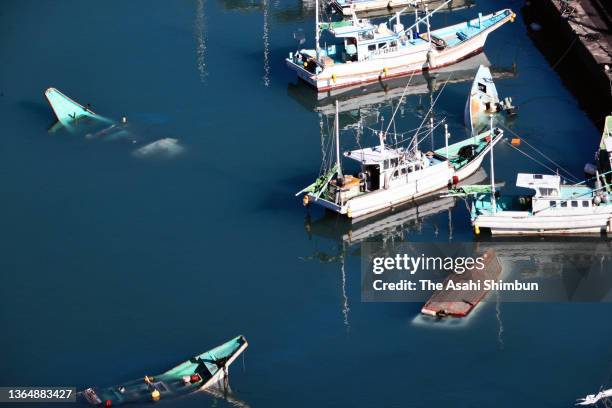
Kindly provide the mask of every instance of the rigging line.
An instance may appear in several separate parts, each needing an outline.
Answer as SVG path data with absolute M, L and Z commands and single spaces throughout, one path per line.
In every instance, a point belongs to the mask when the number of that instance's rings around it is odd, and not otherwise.
M 573 174 L 561 166 L 542 152 L 538 149 L 532 145 L 525 139 L 517 134 L 513 131 L 505 126 L 502 125 L 503 128 L 508 131 L 512 134 L 525 142 L 531 148 L 560 169 L 564 171 L 569 176 L 574 179 L 574 183 L 578 181 L 578 178 Z
M 413 77 L 415 73 L 415 71 L 413 71 L 405 87 L 399 100 L 398 104 L 393 113 L 388 126 L 385 132 L 385 136 L 387 134 L 396 114 L 399 109 L 407 91 Z
M 556 69 L 556 68 L 562 61 L 567 55 L 572 48 L 574 44 L 575 44 L 579 37 L 580 36 L 576 36 L 573 40 L 569 47 L 568 47 L 556 63 L 552 65 L 552 69 Z
M 443 92 L 447 84 L 452 77 L 452 73 L 451 73 L 440 90 L 438 94 L 431 105 L 428 111 L 424 117 L 417 131 L 417 135 L 420 130 L 425 122 L 430 113 L 432 112 L 433 108 L 437 102 L 437 101 Z M 418 142 L 417 145 L 418 147 Z
M 399 133 L 397 134 L 402 136 L 407 134 L 411 134 L 410 139 L 414 138 L 414 136 L 419 136 L 422 132 L 417 133 L 418 129 L 413 129 L 415 130 Z M 435 129 L 436 128 L 443 123 L 444 123 L 445 120 L 440 120 L 442 121 L 437 122 L 434 128 Z M 394 145 L 397 145 L 404 142 L 405 141 L 409 139 L 405 138 L 400 140 Z M 428 136 L 430 132 L 428 129 L 423 130 L 424 133 L 425 131 L 425 136 Z
M 507 144 L 519 152 L 529 158 L 535 162 L 539 164 L 553 173 L 555 173 L 557 172 L 553 169 L 545 165 L 545 164 L 538 160 L 521 150 L 511 144 L 504 139 L 504 140 L 506 143 Z M 576 182 L 576 180 L 573 181 Z
M 437 128 L 437 127 L 441 125 L 441 122 L 440 122 L 432 128 L 431 127 L 430 131 L 425 134 L 420 140 L 421 141 L 417 141 L 417 146 L 424 140 L 434 132 Z

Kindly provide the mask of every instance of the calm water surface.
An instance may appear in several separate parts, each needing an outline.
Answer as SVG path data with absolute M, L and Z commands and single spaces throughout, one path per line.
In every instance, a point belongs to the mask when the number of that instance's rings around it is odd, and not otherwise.
M 308 7 L 291 0 L 252 3 L 235 0 L 173 1 L 4 1 L 0 7 L 0 187 L 1 196 L 0 237 L 2 282 L 0 286 L 0 385 L 106 386 L 164 370 L 241 332 L 251 343 L 244 360 L 234 363 L 231 381 L 234 397 L 256 407 L 374 407 L 558 407 L 571 405 L 576 398 L 595 391 L 611 374 L 612 354 L 609 304 L 519 304 L 484 304 L 468 324 L 451 329 L 414 322 L 421 304 L 361 304 L 358 245 L 341 248 L 341 234 L 306 233 L 306 212 L 293 194 L 317 176 L 321 157 L 320 130 L 327 120 L 316 112 L 282 58 L 297 46 L 292 33 L 303 27 L 311 45 L 313 16 Z M 518 22 L 504 26 L 489 37 L 485 52 L 492 65 L 504 69 L 516 65 L 516 75 L 496 81 L 500 94 L 513 96 L 521 111 L 512 128 L 577 175 L 592 155 L 599 133 L 528 38 L 519 13 Z M 130 141 L 87 140 L 84 135 L 46 131 L 55 119 L 42 94 L 51 85 L 109 118 L 128 117 L 131 130 L 143 139 L 177 138 L 186 151 L 172 160 L 135 158 Z M 409 223 L 397 239 L 430 241 L 472 240 L 468 216 L 462 204 Z M 435 111 L 448 118 L 454 135 L 462 137 L 463 104 L 471 83 L 462 81 L 447 84 Z M 496 149 L 496 177 L 513 184 L 516 171 L 542 170 L 506 146 Z M 416 128 L 429 104 L 429 94 L 410 95 L 397 120 L 398 130 Z M 439 15 L 433 23 L 442 25 L 505 7 L 519 8 L 520 2 L 483 0 L 475 8 Z M 161 404 L 176 407 L 229 406 L 203 393 Z M 342 113 L 343 127 L 366 111 Z M 355 144 L 354 130 L 343 132 L 343 144 Z M 309 222 L 319 221 L 324 213 L 312 209 Z M 389 119 L 390 103 L 375 108 Z

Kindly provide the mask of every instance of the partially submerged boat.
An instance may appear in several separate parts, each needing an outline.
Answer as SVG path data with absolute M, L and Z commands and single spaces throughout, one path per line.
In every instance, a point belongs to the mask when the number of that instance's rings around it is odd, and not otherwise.
M 147 157 L 152 156 L 169 158 L 180 154 L 184 149 L 175 138 L 164 138 L 148 143 L 144 143 L 143 139 L 138 137 L 130 129 L 127 118 L 123 117 L 119 123 L 96 113 L 88 106 L 81 105 L 55 88 L 45 90 L 45 96 L 57 119 L 56 123 L 50 128 L 50 132 L 57 132 L 61 127 L 72 133 L 84 134 L 87 139 L 116 140 L 125 140 L 135 145 L 141 144 L 143 145 L 133 152 L 135 157 Z
M 490 69 L 486 66 L 480 65 L 475 77 L 465 106 L 464 119 L 466 127 L 473 133 L 478 133 L 483 127 L 487 126 L 490 115 L 503 111 L 510 115 L 516 114 L 516 109 L 512 104 L 512 98 L 506 97 L 501 103 Z
M 465 286 L 468 287 L 471 282 L 482 282 L 488 280 L 497 280 L 501 274 L 502 268 L 494 250 L 488 250 L 481 255 L 484 260 L 482 268 L 474 266 L 467 268 L 464 273 L 458 274 L 453 271 L 446 278 L 443 282 L 443 289 L 435 291 L 430 298 L 421 309 L 421 314 L 432 316 L 438 318 L 451 317 L 455 317 L 459 318 L 468 316 L 474 309 L 487 295 L 490 291 L 482 286 L 478 289 L 470 289 L 472 290 L 461 289 L 453 290 L 448 288 L 448 283 L 451 282 L 459 287 Z
M 461 23 L 431 31 L 430 17 L 452 0 L 448 0 L 443 5 L 419 18 L 417 14 L 415 23 L 405 29 L 400 20 L 402 12 L 398 13 L 387 22 L 376 24 L 367 19 L 359 19 L 354 15 L 350 21 L 319 23 L 317 6 L 315 29 L 315 49 L 302 49 L 290 54 L 286 60 L 287 65 L 297 73 L 298 77 L 318 90 L 323 91 L 392 78 L 426 70 L 432 70 L 456 63 L 481 51 L 489 34 L 507 22 L 515 20 L 515 15 L 509 8 L 487 15 L 479 14 L 477 18 Z M 320 32 L 326 33 L 332 37 L 326 40 L 324 50 L 320 46 Z M 421 30 L 423 24 L 425 29 Z
M 112 387 L 102 389 L 94 388 L 88 388 L 78 394 L 92 405 L 108 407 L 130 403 L 138 403 L 154 401 L 183 395 L 207 388 L 213 385 L 218 384 L 220 380 L 227 378 L 229 367 L 233 362 L 249 345 L 243 336 L 238 336 L 230 341 L 192 358 L 161 374 L 153 376 L 146 376 L 142 379 L 131 381 Z
M 418 148 L 419 140 L 418 129 L 408 146 L 388 145 L 385 141 L 388 131 L 378 133 L 379 145 L 345 152 L 343 157 L 356 161 L 360 166 L 360 173 L 351 175 L 343 173 L 340 154 L 338 113 L 336 113 L 335 136 L 336 162 L 323 172 L 316 181 L 295 195 L 304 194 L 304 204 L 316 204 L 335 212 L 355 219 L 383 211 L 427 195 L 457 183 L 476 172 L 481 165 L 483 159 L 492 146 L 502 139 L 504 131 L 495 128 L 453 144 L 448 144 L 449 134 L 445 125 L 445 147 L 433 151 L 423 152 Z M 431 132 L 434 128 L 432 123 Z
M 63 125 L 68 131 L 73 131 L 75 126 L 86 123 L 91 124 L 113 125 L 113 121 L 94 112 L 88 107 L 84 106 L 73 100 L 55 88 L 51 87 L 46 90 L 44 94 L 54 113 L 57 119 L 57 123 L 52 126 L 52 132 Z

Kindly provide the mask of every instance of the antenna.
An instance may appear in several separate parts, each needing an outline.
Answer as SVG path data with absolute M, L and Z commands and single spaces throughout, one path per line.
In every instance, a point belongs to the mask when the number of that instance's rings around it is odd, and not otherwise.
M 337 99 L 335 102 L 336 117 L 335 115 L 335 132 L 336 150 L 337 172 L 337 179 L 342 179 L 343 178 L 341 166 L 340 150 L 339 129 L 339 104 Z
M 320 36 L 319 14 L 319 2 L 320 1 L 316 0 L 315 15 L 315 25 L 316 23 L 315 32 L 315 39 L 316 45 L 315 43 L 316 57 L 317 61 L 319 61 L 320 45 L 319 46 Z
M 491 184 L 491 197 L 492 213 L 495 214 L 496 212 L 495 183 L 494 170 L 494 157 L 493 150 L 494 152 L 493 129 L 493 116 L 491 113 L 490 118 L 490 145 L 491 143 L 490 152 L 490 162 Z

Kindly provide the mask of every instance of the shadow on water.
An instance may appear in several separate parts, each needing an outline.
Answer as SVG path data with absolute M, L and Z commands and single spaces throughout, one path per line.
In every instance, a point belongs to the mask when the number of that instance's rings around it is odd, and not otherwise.
M 604 84 L 593 80 L 592 76 L 585 69 L 585 63 L 576 40 L 570 40 L 558 30 L 559 22 L 553 19 L 557 17 L 546 17 L 549 13 L 542 10 L 544 1 L 532 1 L 529 5 L 525 5 L 521 9 L 527 33 L 538 49 L 560 77 L 564 85 L 576 96 L 581 108 L 586 112 L 598 128 L 602 128 L 606 115 L 610 113 L 610 106 L 612 106 L 612 90 L 610 84 Z M 531 27 L 534 23 L 542 27 L 536 31 Z

